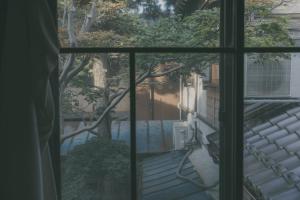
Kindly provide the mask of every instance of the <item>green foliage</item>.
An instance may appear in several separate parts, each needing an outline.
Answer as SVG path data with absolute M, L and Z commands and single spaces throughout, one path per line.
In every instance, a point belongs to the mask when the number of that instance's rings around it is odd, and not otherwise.
M 108 179 L 112 181 L 115 188 L 119 187 L 129 191 L 130 176 L 130 151 L 129 146 L 122 142 L 107 140 L 103 138 L 95 138 L 85 144 L 77 146 L 70 152 L 62 162 L 62 193 L 63 199 L 74 200 L 94 200 L 101 199 L 100 196 L 103 195 L 103 181 Z
M 278 47 L 282 46 L 286 47 L 293 46 L 293 41 L 289 35 L 288 30 L 288 17 L 282 17 L 278 16 L 274 17 L 272 13 L 272 9 L 274 5 L 273 1 L 256 1 L 252 3 L 248 2 L 246 5 L 245 16 L 245 36 L 246 42 L 245 46 L 250 47 Z
M 104 104 L 105 98 L 109 98 L 104 95 L 111 95 L 111 93 L 117 91 L 119 88 L 129 86 L 129 78 L 128 55 L 124 54 L 114 53 L 106 54 L 109 66 L 105 66 L 108 68 L 107 70 L 105 79 L 108 81 L 107 86 L 109 85 L 110 89 L 106 94 L 104 88 L 94 86 L 94 75 L 91 70 L 95 62 L 100 62 L 101 59 L 103 59 L 100 54 L 96 54 L 92 55 L 90 53 L 91 58 L 89 64 L 82 69 L 77 75 L 72 78 L 68 86 L 65 90 L 62 96 L 62 108 L 64 114 L 71 114 L 85 111 L 78 99 L 78 96 L 81 95 L 81 100 L 85 100 L 89 105 L 99 106 L 100 104 Z M 76 55 L 74 67 L 78 67 L 81 63 L 84 58 L 84 55 Z
M 179 15 L 173 14 L 169 16 L 159 12 L 153 3 L 146 0 L 105 0 L 101 1 L 97 1 L 97 16 L 90 32 L 82 33 L 79 31 L 86 13 L 88 13 L 91 6 L 87 1 L 80 1 L 77 4 L 76 18 L 77 36 L 79 46 L 106 47 L 215 47 L 219 47 L 220 21 L 220 12 L 219 8 L 209 9 L 197 10 L 187 15 Z M 288 18 L 284 17 L 273 16 L 272 11 L 274 4 L 274 0 L 247 0 L 245 11 L 245 45 L 249 47 L 264 47 L 287 46 L 293 46 L 293 42 L 288 33 Z M 139 74 L 145 72 L 150 66 L 161 72 L 167 69 L 160 66 L 174 64 L 182 64 L 184 67 L 180 70 L 169 75 L 172 78 L 177 77 L 178 73 L 188 76 L 193 71 L 201 73 L 212 64 L 219 62 L 219 55 L 215 54 L 165 54 L 138 54 L 136 59 L 137 63 L 137 71 Z M 111 63 L 107 75 L 110 79 L 116 79 L 110 90 L 117 90 L 121 83 L 122 87 L 128 86 L 128 56 L 126 59 L 120 54 L 110 58 Z M 103 96 L 103 91 L 93 88 L 89 85 L 90 77 L 88 70 L 84 69 L 81 73 L 72 80 L 71 85 L 81 89 L 80 94 L 84 94 L 87 101 L 91 103 L 99 101 Z M 265 60 L 278 60 L 289 56 L 285 54 L 252 54 L 248 57 L 262 63 Z M 138 13 L 131 9 L 136 9 L 140 4 L 149 2 L 145 8 L 149 8 L 148 12 L 153 14 L 154 18 L 148 17 Z M 66 27 L 63 27 L 61 31 L 63 36 L 62 40 L 66 42 Z M 59 7 L 60 19 L 63 8 L 63 0 L 59 1 Z M 168 0 L 169 4 L 176 3 Z M 72 97 L 71 93 L 66 95 Z M 67 0 L 67 4 L 71 3 Z M 77 61 L 75 65 L 79 65 Z M 76 105 L 75 101 L 72 105 Z M 66 106 L 66 109 L 71 109 Z
M 126 35 L 121 35 L 112 30 L 108 30 L 110 31 L 98 31 L 85 33 L 81 33 L 78 37 L 78 42 L 79 46 L 83 46 L 88 47 L 88 46 L 95 47 L 93 46 L 106 47 L 116 47 L 114 46 L 123 47 L 127 47 L 132 45 L 133 41 L 133 39 Z
M 135 37 L 137 42 L 136 46 L 159 47 L 197 47 L 201 46 L 210 47 L 214 47 L 218 46 L 219 38 L 219 9 L 211 9 L 207 10 L 200 10 L 195 12 L 190 16 L 183 18 L 180 16 L 166 17 L 162 17 L 155 21 L 155 23 L 143 23 L 138 29 L 138 31 Z
M 168 74 L 170 78 L 177 81 L 178 79 L 178 75 L 181 74 L 185 76 L 189 76 L 191 72 L 203 73 L 204 70 L 211 66 L 211 64 L 215 64 L 219 63 L 219 54 L 195 53 L 161 53 L 159 54 L 138 54 L 136 57 L 136 61 L 137 71 L 140 73 L 146 72 L 148 68 L 154 66 L 153 71 L 163 72 L 175 66 L 178 66 L 178 64 L 183 65 L 181 69 L 175 72 Z
M 74 91 L 67 89 L 63 93 L 61 103 L 62 113 L 67 114 L 69 114 L 77 111 L 74 109 L 77 107 L 79 103 L 77 99 L 75 98 L 74 97 L 78 96 L 77 95 Z
M 195 47 L 200 46 L 213 47 L 217 47 L 219 43 L 219 9 L 210 9 L 208 10 L 200 10 L 187 17 L 183 18 L 179 16 L 158 19 L 156 23 L 145 26 L 139 28 L 139 31 L 136 37 L 137 46 L 171 47 Z M 201 73 L 205 69 L 210 66 L 210 64 L 219 62 L 217 54 L 195 54 L 191 53 L 181 54 L 166 54 L 139 54 L 137 57 L 137 67 L 138 71 L 144 71 L 148 69 L 148 67 L 158 66 L 159 64 L 178 63 L 185 66 L 179 71 L 168 75 L 172 78 L 178 77 L 178 73 L 187 75 L 194 71 Z
M 255 63 L 262 65 L 265 63 L 277 63 L 283 60 L 284 59 L 290 59 L 291 54 L 289 53 L 248 53 L 247 55 L 247 59 L 250 60 L 251 60 Z

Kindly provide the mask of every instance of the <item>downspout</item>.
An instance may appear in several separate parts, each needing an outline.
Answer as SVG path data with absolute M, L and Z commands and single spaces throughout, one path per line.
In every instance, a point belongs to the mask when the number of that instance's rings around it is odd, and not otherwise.
M 180 79 L 179 88 L 180 86 L 179 91 L 179 117 L 181 121 L 182 119 L 182 95 L 183 97 L 182 92 L 182 75 L 180 75 Z
M 198 109 L 198 87 L 199 89 L 198 84 L 198 76 L 196 73 L 194 78 L 195 80 L 195 99 L 194 112 L 198 113 L 196 112 L 198 112 L 197 107 Z

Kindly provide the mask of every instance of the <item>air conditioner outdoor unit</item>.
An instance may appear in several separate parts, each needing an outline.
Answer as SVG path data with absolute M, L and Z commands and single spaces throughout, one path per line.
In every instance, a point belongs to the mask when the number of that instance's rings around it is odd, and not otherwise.
M 260 63 L 253 59 L 245 56 L 245 97 L 250 98 L 300 98 L 300 78 L 299 80 L 300 73 L 300 54 L 293 53 L 288 56 L 288 58 L 282 58 L 278 61 L 272 60 L 267 61 L 263 63 Z
M 184 149 L 185 145 L 188 141 L 188 125 L 186 121 L 184 122 L 177 122 L 173 123 L 173 145 L 175 150 L 180 150 Z

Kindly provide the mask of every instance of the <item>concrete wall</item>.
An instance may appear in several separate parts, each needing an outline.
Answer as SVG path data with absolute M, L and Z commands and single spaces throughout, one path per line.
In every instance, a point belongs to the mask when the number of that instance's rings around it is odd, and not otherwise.
M 203 89 L 204 85 L 203 87 L 203 80 L 199 75 L 198 78 L 198 87 L 197 104 L 197 113 L 199 114 L 205 118 L 207 118 L 207 91 Z
M 291 96 L 294 97 L 300 97 L 300 53 L 294 53 L 292 54 L 291 55 L 291 89 L 290 87 L 291 92 Z

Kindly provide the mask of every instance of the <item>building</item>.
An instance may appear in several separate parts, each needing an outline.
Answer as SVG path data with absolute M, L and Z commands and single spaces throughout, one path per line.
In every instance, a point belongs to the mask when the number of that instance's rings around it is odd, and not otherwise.
M 282 58 L 278 60 L 273 57 L 267 62 L 261 63 L 256 62 L 257 60 L 253 59 L 251 55 L 245 55 L 245 98 L 281 98 L 300 98 L 300 91 L 297 86 L 300 85 L 300 80 L 298 77 L 300 73 L 300 53 L 287 53 L 288 58 Z M 272 13 L 274 18 L 281 17 L 287 17 L 288 23 L 288 29 L 290 36 L 294 42 L 296 46 L 300 46 L 300 0 L 289 0 L 273 9 Z

